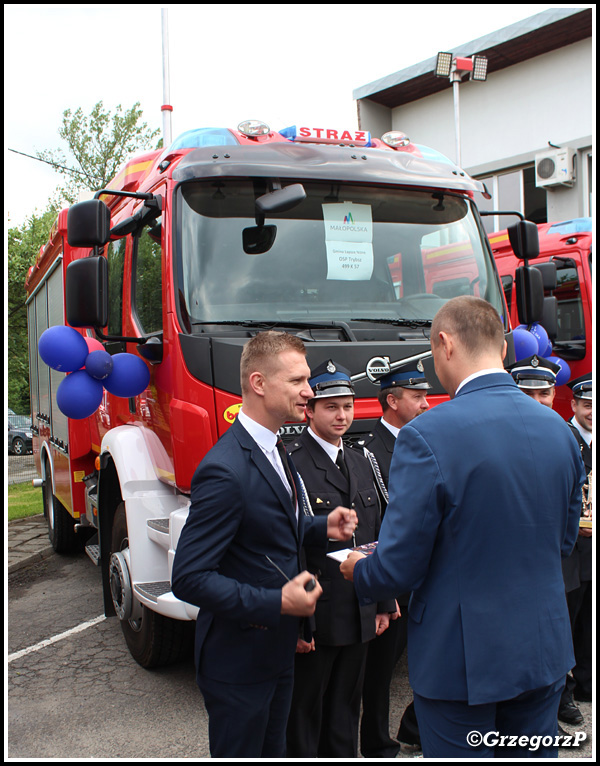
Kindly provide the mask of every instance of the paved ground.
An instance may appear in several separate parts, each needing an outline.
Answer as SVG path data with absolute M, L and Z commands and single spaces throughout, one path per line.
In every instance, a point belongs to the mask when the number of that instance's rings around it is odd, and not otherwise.
M 161 715 L 173 718 L 168 728 L 174 738 L 160 756 L 167 758 L 207 758 L 207 722 L 200 695 L 195 687 L 193 663 L 151 672 L 139 668 L 126 650 L 116 618 L 98 623 L 73 644 L 64 640 L 10 665 L 8 716 L 9 757 L 82 757 L 156 757 L 154 738 L 158 724 L 152 719 L 156 712 L 156 700 L 161 699 Z M 40 515 L 8 524 L 8 571 L 14 584 L 25 578 L 31 588 L 40 589 L 38 608 L 23 605 L 24 613 L 14 613 L 14 621 L 27 621 L 25 628 L 29 635 L 26 646 L 49 636 L 47 627 L 39 626 L 43 635 L 33 637 L 34 615 L 47 614 L 48 595 L 44 572 L 53 566 L 68 567 L 75 566 L 80 556 L 95 576 L 96 572 L 84 553 L 72 560 L 56 556 L 50 546 L 44 516 Z M 51 727 L 40 739 L 40 729 L 45 719 L 42 709 L 54 699 L 67 706 L 74 700 L 81 702 L 91 717 L 99 695 L 108 705 L 104 720 L 106 738 L 98 733 L 98 722 L 90 728 L 91 745 L 89 750 L 78 745 L 75 730 L 70 736 L 75 737 L 72 743 Z M 390 733 L 395 734 L 401 715 L 412 697 L 404 655 L 396 668 L 391 691 Z M 561 749 L 558 757 L 592 759 L 594 751 L 592 736 L 594 718 L 592 703 L 578 703 L 585 718 L 584 725 L 577 727 L 562 726 L 569 733 L 586 731 L 586 741 L 577 749 Z M 101 614 L 101 598 L 97 582 L 93 579 L 88 594 L 81 594 L 85 603 L 95 602 L 91 612 L 75 621 Z M 132 726 L 139 726 L 143 735 L 135 746 L 130 735 Z M 414 749 L 403 748 L 398 758 L 420 757 Z M 81 655 L 74 663 L 73 646 L 81 647 Z M 10 618 L 10 634 L 19 628 Z M 63 629 L 53 619 L 53 633 Z M 128 715 L 114 717 L 115 709 Z M 71 590 L 71 597 L 62 599 L 63 604 L 75 596 Z M 71 725 L 67 716 L 64 721 L 70 731 Z M 58 726 L 63 717 L 59 716 L 54 725 Z M 82 644 L 93 639 L 90 646 Z
M 42 514 L 10 522 L 8 526 L 8 573 L 10 574 L 20 569 L 31 565 L 51 555 L 55 555 L 49 540 L 46 521 L 44 516 Z

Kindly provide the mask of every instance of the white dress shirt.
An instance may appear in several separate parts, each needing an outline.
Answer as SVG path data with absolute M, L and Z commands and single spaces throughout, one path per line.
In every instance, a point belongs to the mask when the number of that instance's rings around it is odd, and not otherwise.
M 382 417 L 380 420 L 381 420 L 382 425 L 386 427 L 392 434 L 396 439 L 401 429 L 393 425 L 387 421 Z
M 480 376 L 490 374 L 501 373 L 511 374 L 503 368 L 491 368 L 487 369 L 480 370 L 474 373 L 466 378 L 460 383 L 455 392 L 455 397 L 462 387 L 472 380 Z
M 238 412 L 238 419 L 240 423 L 254 440 L 265 455 L 281 479 L 290 496 L 293 497 L 293 491 L 288 480 L 277 446 L 278 435 L 263 426 L 252 419 L 241 410 Z M 296 506 L 296 514 L 299 512 Z
M 340 448 L 343 453 L 343 443 L 340 438 L 340 445 L 336 446 L 324 440 L 320 437 L 308 426 L 308 432 L 312 437 L 323 449 L 331 459 L 337 466 L 336 462 Z

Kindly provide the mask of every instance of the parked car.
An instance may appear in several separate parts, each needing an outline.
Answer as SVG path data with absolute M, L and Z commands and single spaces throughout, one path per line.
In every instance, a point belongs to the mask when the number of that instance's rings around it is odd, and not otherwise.
M 10 409 L 8 411 L 8 454 L 22 455 L 32 451 L 32 429 L 30 417 L 17 415 Z

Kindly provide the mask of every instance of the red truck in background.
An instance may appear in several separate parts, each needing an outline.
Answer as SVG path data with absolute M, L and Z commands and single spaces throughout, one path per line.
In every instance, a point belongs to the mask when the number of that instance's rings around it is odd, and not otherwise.
M 568 363 L 571 373 L 570 380 L 592 371 L 593 326 L 592 253 L 592 220 L 588 218 L 578 218 L 565 221 L 538 225 L 539 256 L 529 264 L 534 267 L 542 263 L 553 263 L 556 268 L 556 286 L 545 286 L 545 295 L 556 297 L 557 319 L 556 337 L 552 338 L 553 354 Z M 522 264 L 511 248 L 507 231 L 503 229 L 488 236 L 502 282 L 513 329 L 519 324 L 514 287 L 515 270 Z M 554 407 L 566 420 L 572 417 L 570 389 L 565 385 L 557 386 Z
M 301 127 L 277 132 L 262 124 L 249 122 L 234 129 L 209 128 L 187 131 L 168 147 L 132 159 L 110 185 L 91 199 L 62 211 L 26 280 L 34 457 L 40 475 L 50 539 L 57 552 L 70 552 L 85 538 L 87 552 L 101 569 L 106 615 L 117 614 L 131 655 L 146 668 L 175 660 L 186 645 L 197 610 L 173 597 L 169 577 L 178 539 L 188 514 L 190 483 L 197 464 L 233 421 L 241 404 L 239 365 L 243 345 L 256 333 L 266 329 L 286 330 L 304 339 L 310 367 L 330 358 L 351 370 L 356 392 L 354 437 L 369 432 L 380 415 L 375 378 L 411 358 L 422 358 L 432 389 L 432 405 L 447 398 L 434 373 L 428 332 L 437 309 L 455 295 L 474 294 L 490 302 L 503 318 L 510 351 L 507 363 L 514 360 L 514 345 L 499 278 L 474 198 L 486 188 L 443 156 L 396 133 L 376 139 L 363 132 Z M 57 402 L 57 388 L 70 377 L 42 362 L 37 348 L 44 331 L 63 325 L 113 357 L 131 356 L 147 370 L 148 387 L 134 395 L 115 395 L 105 389 L 94 413 L 67 417 Z M 285 424 L 282 437 L 293 437 L 305 424 Z

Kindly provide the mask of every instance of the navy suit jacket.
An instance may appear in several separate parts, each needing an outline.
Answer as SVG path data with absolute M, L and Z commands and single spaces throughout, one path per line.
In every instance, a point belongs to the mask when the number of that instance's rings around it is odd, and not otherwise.
M 478 377 L 465 385 L 454 399 L 423 414 L 401 429 L 393 456 L 390 477 L 390 500 L 381 528 L 378 551 L 355 566 L 354 581 L 360 601 L 367 602 L 412 589 L 408 626 L 408 661 L 411 686 L 420 696 L 480 704 L 510 699 L 525 691 L 554 683 L 574 665 L 571 632 L 561 569 L 561 556 L 569 556 L 577 537 L 584 471 L 579 448 L 564 419 L 521 392 L 508 374 L 500 372 Z
M 229 683 L 255 683 L 273 678 L 293 666 L 299 623 L 298 618 L 281 615 L 281 590 L 286 580 L 268 560 L 267 555 L 291 579 L 300 572 L 300 549 L 303 542 L 326 546 L 326 518 L 306 517 L 300 508 L 298 521 L 290 497 L 277 473 L 254 440 L 237 419 L 200 463 L 192 479 L 190 512 L 178 543 L 172 571 L 172 590 L 178 598 L 199 607 L 196 632 L 196 660 L 198 675 Z M 293 464 L 289 461 L 295 482 L 297 477 Z

